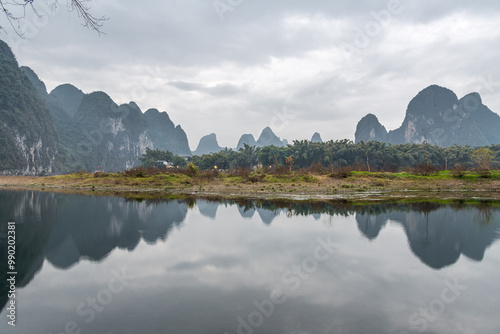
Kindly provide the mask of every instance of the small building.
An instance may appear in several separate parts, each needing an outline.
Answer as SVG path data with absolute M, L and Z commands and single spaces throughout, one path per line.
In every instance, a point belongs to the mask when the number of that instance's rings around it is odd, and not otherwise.
M 163 168 L 172 169 L 176 167 L 170 162 L 163 160 L 160 160 L 156 161 L 156 166 L 159 168 Z

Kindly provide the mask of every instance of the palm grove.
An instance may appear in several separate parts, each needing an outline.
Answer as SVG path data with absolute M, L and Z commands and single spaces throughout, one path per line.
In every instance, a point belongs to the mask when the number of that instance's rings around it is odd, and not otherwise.
M 202 170 L 221 169 L 250 168 L 258 167 L 267 168 L 288 167 L 292 169 L 309 168 L 333 170 L 348 167 L 354 170 L 367 171 L 386 171 L 390 172 L 427 167 L 437 170 L 459 169 L 464 170 L 469 169 L 488 170 L 492 168 L 500 168 L 500 145 L 494 145 L 487 147 L 455 146 L 443 147 L 427 144 L 408 144 L 392 145 L 375 141 L 354 143 L 348 139 L 321 143 L 306 141 L 294 141 L 293 145 L 282 147 L 270 146 L 259 148 L 246 145 L 238 151 L 232 150 L 227 148 L 219 152 L 200 156 L 193 156 L 185 159 L 168 152 L 147 149 L 145 154 L 141 157 L 142 167 L 158 167 L 158 161 L 168 161 L 173 167 L 184 168 L 190 162 Z

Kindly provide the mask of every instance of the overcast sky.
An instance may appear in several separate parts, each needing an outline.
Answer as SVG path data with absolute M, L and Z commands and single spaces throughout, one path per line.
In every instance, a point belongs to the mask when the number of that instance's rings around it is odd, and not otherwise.
M 96 16 L 109 16 L 102 29 L 107 34 L 101 36 L 81 26 L 75 13 L 66 12 L 65 2 L 39 20 L 28 14 L 26 39 L 21 40 L 8 29 L 0 37 L 11 45 L 21 65 L 31 66 L 50 90 L 63 83 L 71 83 L 87 93 L 100 90 L 107 93 L 119 104 L 134 101 L 145 111 L 150 108 L 167 111 L 174 123 L 181 125 L 188 135 L 191 148 L 195 149 L 201 136 L 216 132 L 220 146 L 235 147 L 242 133 L 252 133 L 256 138 L 264 127 L 269 126 L 283 139 L 309 139 L 317 130 L 324 140 L 348 138 L 353 140 L 357 122 L 368 113 L 374 113 L 388 130 L 401 126 L 408 103 L 419 91 L 434 83 L 452 89 L 459 97 L 476 90 L 483 96 L 483 102 L 496 112 L 500 112 L 500 67 L 500 1 L 440 0 L 376 0 L 344 1 L 322 0 L 165 0 L 161 1 L 95 0 L 91 11 Z M 0 25 L 7 25 L 2 16 Z

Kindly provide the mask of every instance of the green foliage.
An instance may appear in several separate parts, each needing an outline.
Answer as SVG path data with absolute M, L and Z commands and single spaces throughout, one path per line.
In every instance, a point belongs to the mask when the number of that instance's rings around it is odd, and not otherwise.
M 187 164 L 187 168 L 186 168 L 188 172 L 188 175 L 191 176 L 195 176 L 197 174 L 198 170 L 198 168 L 191 162 Z
M 478 169 L 482 171 L 489 171 L 494 155 L 495 155 L 493 151 L 487 148 L 479 148 L 474 151 L 471 156 L 473 161 L 476 163 Z
M 146 148 L 146 153 L 142 155 L 139 159 L 141 162 L 141 168 L 149 168 L 153 167 L 160 168 L 166 168 L 162 161 L 172 164 L 173 167 L 178 168 L 186 168 L 187 164 L 186 159 L 180 156 L 174 154 L 168 151 L 162 151 L 157 149 L 153 150 Z
M 158 164 L 159 161 L 164 161 L 168 162 L 173 163 L 173 159 L 174 155 L 170 152 L 166 151 L 161 151 L 157 149 L 155 150 L 151 150 L 150 148 L 146 148 L 146 153 L 141 156 L 140 159 L 141 163 L 141 167 L 147 168 L 154 167 L 160 167 Z
M 349 140 L 341 140 L 322 143 L 315 143 L 307 141 L 294 141 L 293 145 L 282 147 L 271 146 L 259 148 L 246 146 L 237 152 L 227 149 L 218 153 L 192 157 L 188 159 L 203 170 L 213 169 L 215 165 L 220 169 L 251 168 L 258 167 L 280 170 L 284 167 L 289 172 L 289 162 L 293 161 L 294 168 L 301 169 L 309 169 L 315 166 L 321 166 L 321 169 L 328 169 L 333 177 L 348 177 L 350 170 L 367 171 L 382 171 L 395 172 L 405 170 L 412 171 L 422 175 L 432 175 L 438 170 L 449 169 L 458 164 L 462 165 L 464 170 L 472 168 L 476 165 L 471 155 L 476 148 L 465 146 L 440 147 L 427 144 L 413 144 L 391 145 L 374 141 L 355 143 Z M 492 152 L 491 166 L 495 168 L 500 167 L 499 155 L 500 145 L 493 145 L 485 148 Z
M 29 170 L 33 171 L 54 167 L 53 160 L 57 153 L 58 138 L 49 112 L 43 100 L 34 87 L 18 66 L 16 59 L 6 44 L 0 40 L 0 170 L 14 172 Z

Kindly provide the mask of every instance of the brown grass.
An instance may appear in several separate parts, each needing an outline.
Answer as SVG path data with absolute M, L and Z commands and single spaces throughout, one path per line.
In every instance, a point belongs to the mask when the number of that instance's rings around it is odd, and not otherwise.
M 201 195 L 208 194 L 212 196 L 235 197 L 287 198 L 291 196 L 301 196 L 305 198 L 337 198 L 341 197 L 378 198 L 383 195 L 393 197 L 423 196 L 433 198 L 467 198 L 476 197 L 500 199 L 500 179 L 483 179 L 469 180 L 452 176 L 440 179 L 415 176 L 411 177 L 388 173 L 365 175 L 361 173 L 352 173 L 346 169 L 337 171 L 338 175 L 332 176 L 312 173 L 286 173 L 279 177 L 262 173 L 251 173 L 247 170 L 241 170 L 232 174 L 223 174 L 219 172 L 198 172 L 196 176 L 189 177 L 177 171 L 152 175 L 149 171 L 142 171 L 142 176 L 137 176 L 138 170 L 133 171 L 127 176 L 123 174 L 90 174 L 84 173 L 60 176 L 44 177 L 0 176 L 0 187 L 11 188 L 43 189 L 49 191 L 108 193 L 142 192 L 143 193 L 160 192 L 165 195 Z

